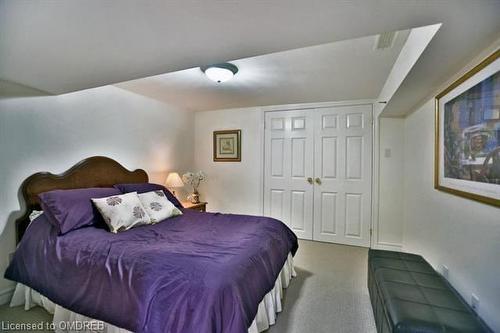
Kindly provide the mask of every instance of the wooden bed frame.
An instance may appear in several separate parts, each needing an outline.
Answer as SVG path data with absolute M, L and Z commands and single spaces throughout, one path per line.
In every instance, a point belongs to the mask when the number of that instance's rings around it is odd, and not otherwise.
M 24 213 L 20 218 L 16 220 L 16 233 L 17 242 L 18 244 L 29 224 L 29 216 L 33 210 L 41 210 L 38 195 L 41 193 L 58 189 L 71 189 L 95 187 L 111 187 L 115 184 L 122 183 L 143 183 L 148 182 L 148 175 L 144 170 L 140 169 L 133 171 L 129 171 L 119 163 L 113 159 L 101 156 L 94 156 L 81 161 L 63 173 L 58 175 L 47 172 L 41 172 L 33 174 L 24 181 L 21 186 L 22 198 L 21 207 L 25 207 Z

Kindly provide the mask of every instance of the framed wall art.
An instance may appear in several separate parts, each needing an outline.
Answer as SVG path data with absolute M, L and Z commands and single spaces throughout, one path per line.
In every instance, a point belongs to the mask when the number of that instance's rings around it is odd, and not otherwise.
M 213 131 L 213 160 L 217 162 L 241 162 L 241 130 L 225 130 L 221 131 Z
M 436 97 L 436 104 L 435 117 L 436 122 L 435 149 L 435 188 L 439 190 L 500 207 L 500 57 L 500 49 L 487 58 L 452 84 Z

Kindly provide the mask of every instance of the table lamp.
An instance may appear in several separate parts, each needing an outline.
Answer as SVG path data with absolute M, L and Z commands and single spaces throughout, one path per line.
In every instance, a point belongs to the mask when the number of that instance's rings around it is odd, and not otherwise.
M 183 187 L 184 185 L 181 178 L 177 172 L 172 172 L 168 174 L 168 175 L 165 183 L 167 188 L 172 189 L 172 192 L 174 196 L 176 196 L 175 191 L 174 189 L 177 188 Z

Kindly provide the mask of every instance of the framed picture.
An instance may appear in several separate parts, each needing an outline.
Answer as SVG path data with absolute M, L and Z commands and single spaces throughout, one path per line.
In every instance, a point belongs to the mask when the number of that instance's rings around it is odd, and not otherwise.
M 213 160 L 217 162 L 241 162 L 241 130 L 225 130 L 221 131 L 213 131 Z
M 435 188 L 439 190 L 500 207 L 500 57 L 500 50 L 498 50 L 447 88 L 436 97 L 435 174 Z

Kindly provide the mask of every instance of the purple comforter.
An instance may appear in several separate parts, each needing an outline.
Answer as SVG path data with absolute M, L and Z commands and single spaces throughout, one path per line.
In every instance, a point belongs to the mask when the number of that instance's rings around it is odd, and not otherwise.
M 42 214 L 31 224 L 23 238 L 11 264 L 5 274 L 6 278 L 20 282 L 38 291 L 56 303 L 75 312 L 136 332 L 177 332 L 181 333 L 224 332 L 246 332 L 257 312 L 257 307 L 267 292 L 271 290 L 289 252 L 295 253 L 298 247 L 296 236 L 283 223 L 269 218 L 238 215 L 203 213 L 184 209 L 184 214 L 155 225 L 138 227 L 125 232 L 114 234 L 96 227 L 85 227 L 60 236 Z

